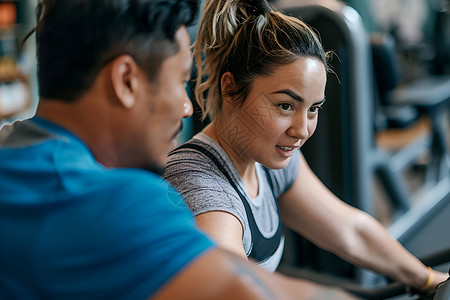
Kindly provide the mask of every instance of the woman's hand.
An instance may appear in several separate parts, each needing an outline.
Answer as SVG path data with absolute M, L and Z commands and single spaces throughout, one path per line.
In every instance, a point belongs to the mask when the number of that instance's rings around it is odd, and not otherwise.
M 449 274 L 433 270 L 433 279 L 432 283 L 430 287 L 430 289 L 436 289 L 439 284 L 445 281 L 449 278 Z

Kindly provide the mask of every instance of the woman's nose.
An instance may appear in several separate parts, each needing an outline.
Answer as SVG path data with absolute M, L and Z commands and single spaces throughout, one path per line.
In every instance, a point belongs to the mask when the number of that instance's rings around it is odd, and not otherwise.
M 291 125 L 288 129 L 287 132 L 288 136 L 289 136 L 304 140 L 308 138 L 309 137 L 308 122 L 308 117 L 304 114 L 298 114 L 293 120 Z

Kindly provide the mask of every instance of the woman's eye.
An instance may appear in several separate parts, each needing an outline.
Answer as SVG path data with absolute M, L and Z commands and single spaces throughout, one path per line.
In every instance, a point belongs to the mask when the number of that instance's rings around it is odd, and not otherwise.
M 314 106 L 310 108 L 310 112 L 313 113 L 318 113 L 318 111 L 323 107 L 321 106 Z
M 292 105 L 287 103 L 283 103 L 278 106 L 283 110 L 286 111 L 292 110 Z

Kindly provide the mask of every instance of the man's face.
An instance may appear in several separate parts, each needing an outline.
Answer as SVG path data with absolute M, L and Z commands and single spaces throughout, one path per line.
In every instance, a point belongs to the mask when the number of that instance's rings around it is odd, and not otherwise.
M 176 147 L 176 138 L 181 129 L 182 119 L 192 115 L 192 105 L 186 91 L 186 82 L 190 79 L 192 64 L 192 54 L 190 48 L 190 40 L 185 26 L 178 28 L 175 38 L 179 46 L 179 51 L 166 59 L 162 63 L 157 83 L 150 83 L 146 77 L 146 73 L 143 69 L 140 75 L 138 90 L 138 104 L 135 108 L 134 118 L 133 122 L 135 126 L 132 139 L 133 148 L 131 151 L 133 155 L 137 155 L 137 167 L 155 169 L 163 168 L 166 162 L 168 153 Z

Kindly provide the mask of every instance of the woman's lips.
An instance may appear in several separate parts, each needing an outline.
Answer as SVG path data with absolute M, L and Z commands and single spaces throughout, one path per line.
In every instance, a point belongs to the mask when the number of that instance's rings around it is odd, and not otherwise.
M 299 147 L 289 146 L 284 146 L 276 145 L 276 149 L 279 154 L 284 157 L 289 157 L 293 155 L 295 150 L 299 149 L 297 148 Z

